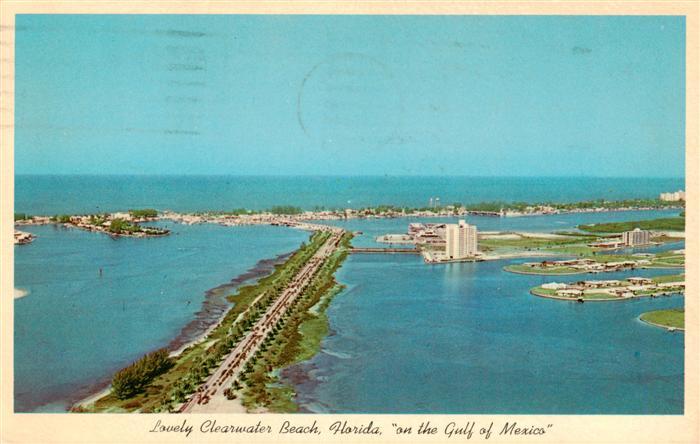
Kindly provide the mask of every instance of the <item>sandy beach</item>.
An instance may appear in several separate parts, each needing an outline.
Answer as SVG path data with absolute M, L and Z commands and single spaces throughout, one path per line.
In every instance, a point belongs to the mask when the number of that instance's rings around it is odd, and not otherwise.
M 14 299 L 18 299 L 27 296 L 29 293 L 29 291 L 22 289 L 18 288 L 14 288 L 14 293 L 13 291 L 14 297 Z

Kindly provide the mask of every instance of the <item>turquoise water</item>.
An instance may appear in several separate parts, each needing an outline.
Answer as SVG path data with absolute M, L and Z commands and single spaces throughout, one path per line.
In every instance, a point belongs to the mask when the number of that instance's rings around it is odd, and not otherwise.
M 619 302 L 578 304 L 534 297 L 527 290 L 553 278 L 503 273 L 502 266 L 519 261 L 504 261 L 427 266 L 415 255 L 351 255 L 336 276 L 348 288 L 334 299 L 328 311 L 332 333 L 322 342 L 322 352 L 310 360 L 284 372 L 285 376 L 294 383 L 302 409 L 314 412 L 362 413 L 432 413 L 679 414 L 683 412 L 684 334 L 672 334 L 642 323 L 636 318 L 645 311 L 684 306 L 680 296 Z M 674 273 L 678 270 L 639 270 L 605 275 L 606 279 Z
M 546 279 L 501 272 L 504 262 L 426 266 L 417 256 L 352 255 L 338 273 L 338 279 L 349 286 L 329 307 L 332 334 L 324 340 L 322 353 L 285 373 L 296 384 L 303 409 L 329 412 L 538 413 L 681 413 L 683 396 L 683 334 L 671 334 L 636 321 L 640 312 L 683 305 L 682 297 L 595 304 L 572 304 L 531 297 L 527 290 Z M 32 244 L 15 247 L 15 286 L 29 291 L 29 295 L 15 300 L 15 411 L 59 411 L 108 382 L 112 373 L 147 352 L 163 346 L 176 347 L 206 327 L 227 307 L 221 296 L 242 282 L 269 270 L 271 259 L 295 249 L 309 234 L 295 230 L 262 226 L 251 227 L 191 226 L 167 224 L 175 232 L 166 238 L 114 240 L 102 234 L 49 226 L 25 227 L 38 236 Z M 425 205 L 429 197 L 440 196 L 443 201 L 523 200 L 528 201 L 647 197 L 684 187 L 681 179 L 621 179 L 375 178 L 143 177 L 20 176 L 16 178 L 16 211 L 43 214 L 103 211 L 145 207 L 185 211 L 245 207 L 260 209 L 279 204 L 352 207 L 378 204 Z M 677 214 L 677 210 L 505 218 L 467 217 L 482 230 L 554 231 L 571 229 L 581 223 L 640 219 Z M 410 219 L 332 221 L 361 234 L 354 245 L 375 245 L 374 236 L 405 231 Z M 634 272 L 644 275 L 678 272 L 650 270 Z M 226 284 L 220 293 L 208 290 Z
M 15 411 L 62 411 L 72 402 L 85 396 L 106 383 L 113 373 L 145 353 L 170 344 L 203 308 L 207 290 L 225 283 L 254 267 L 258 261 L 292 251 L 308 238 L 308 232 L 268 226 L 236 227 L 166 224 L 175 231 L 169 237 L 144 239 L 122 238 L 114 240 L 104 234 L 47 226 L 38 226 L 25 228 L 38 236 L 32 244 L 15 247 L 15 286 L 29 291 L 29 295 L 15 300 Z M 186 333 L 192 336 L 201 325 L 190 327 Z
M 571 178 L 415 177 L 316 177 L 202 176 L 20 176 L 15 177 L 15 211 L 35 214 L 90 213 L 148 207 L 178 211 L 225 210 L 242 207 L 259 210 L 276 205 L 295 205 L 311 210 L 318 206 L 330 208 L 354 208 L 383 204 L 420 207 L 427 206 L 431 197 L 440 197 L 442 203 L 449 204 L 454 202 L 473 203 L 488 201 L 566 202 L 594 199 L 656 198 L 660 192 L 685 189 L 684 178 Z

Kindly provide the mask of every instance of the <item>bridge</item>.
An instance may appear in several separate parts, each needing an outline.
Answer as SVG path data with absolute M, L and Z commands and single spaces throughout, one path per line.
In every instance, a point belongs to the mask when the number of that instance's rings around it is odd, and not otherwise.
M 387 253 L 392 254 L 420 254 L 419 250 L 411 248 L 381 248 L 359 247 L 356 247 L 349 249 L 349 253 L 387 254 Z
M 465 212 L 469 215 L 484 216 L 501 217 L 505 215 L 498 211 L 483 211 L 473 210 L 469 210 Z

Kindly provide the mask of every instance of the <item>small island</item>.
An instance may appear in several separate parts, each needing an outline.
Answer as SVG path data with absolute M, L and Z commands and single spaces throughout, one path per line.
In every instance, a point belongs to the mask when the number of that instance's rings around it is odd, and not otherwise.
M 557 260 L 545 260 L 505 266 L 504 270 L 513 273 L 539 275 L 570 275 L 591 273 L 591 274 L 648 268 L 664 269 L 671 268 L 684 268 L 685 262 L 684 250 L 675 250 L 661 253 L 636 253 L 628 255 L 593 255 L 580 258 Z
M 32 216 L 21 213 L 15 213 L 15 226 L 58 224 L 72 228 L 76 228 L 88 231 L 105 233 L 113 237 L 158 237 L 170 234 L 169 230 L 157 227 L 140 225 L 146 222 L 153 222 L 158 220 L 158 211 L 154 209 L 142 209 L 123 212 L 96 214 L 78 215 Z
M 536 296 L 560 300 L 581 302 L 596 301 L 609 301 L 624 300 L 643 297 L 650 297 L 669 296 L 675 294 L 684 294 L 685 288 L 685 274 L 669 275 L 650 278 L 638 277 L 631 277 L 624 280 L 587 280 L 569 283 L 560 283 L 554 282 L 546 283 L 531 289 L 530 293 Z

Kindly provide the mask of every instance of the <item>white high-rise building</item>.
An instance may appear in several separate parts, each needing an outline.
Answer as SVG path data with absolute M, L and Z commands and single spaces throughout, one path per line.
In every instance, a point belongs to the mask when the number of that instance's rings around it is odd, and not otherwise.
M 622 236 L 622 240 L 625 245 L 630 246 L 641 245 L 645 245 L 650 243 L 650 235 L 649 231 L 645 230 L 641 230 L 638 228 L 636 228 L 632 231 L 623 232 Z
M 446 257 L 449 259 L 459 259 L 475 255 L 478 251 L 477 238 L 477 226 L 467 224 L 464 220 L 459 220 L 459 224 L 446 224 Z

